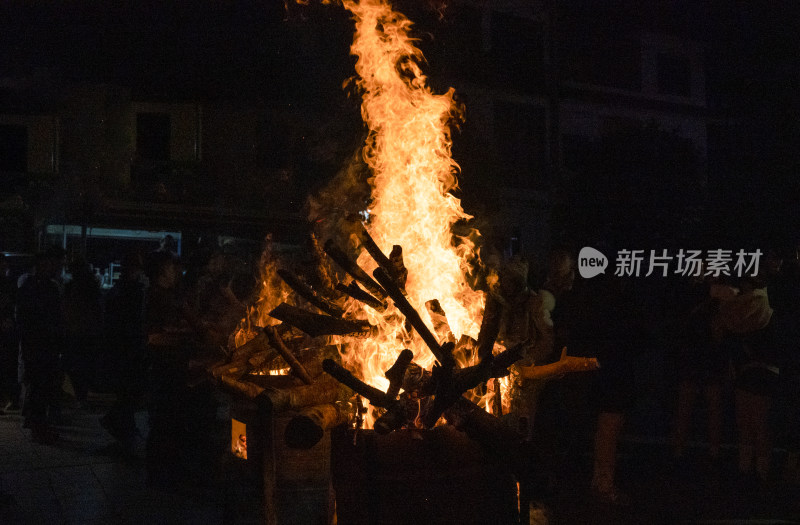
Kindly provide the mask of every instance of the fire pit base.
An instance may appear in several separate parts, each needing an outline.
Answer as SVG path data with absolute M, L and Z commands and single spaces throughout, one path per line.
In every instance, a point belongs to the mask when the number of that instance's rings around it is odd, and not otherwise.
M 516 483 L 511 473 L 463 433 L 450 426 L 443 426 L 425 431 L 399 431 L 380 436 L 373 431 L 360 431 L 354 446 L 352 432 L 340 427 L 331 433 L 331 468 L 339 523 L 349 525 L 365 524 L 404 525 L 415 523 L 476 525 L 518 523 Z

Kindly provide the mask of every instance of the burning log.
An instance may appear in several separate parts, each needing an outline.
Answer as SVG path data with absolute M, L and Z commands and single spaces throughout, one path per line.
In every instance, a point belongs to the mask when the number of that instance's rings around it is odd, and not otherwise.
M 455 337 L 452 332 L 445 313 L 437 299 L 426 301 L 426 307 L 434 326 L 434 330 L 439 337 L 444 341 L 455 343 Z
M 301 410 L 299 414 L 291 419 L 285 428 L 284 437 L 286 443 L 289 448 L 300 449 L 310 449 L 322 439 L 324 431 L 343 424 L 348 424 L 353 420 L 355 409 L 350 403 L 338 402 L 307 407 Z
M 499 378 L 494 378 L 493 381 L 492 412 L 494 415 L 502 414 L 502 396 L 501 387 L 500 383 Z
M 332 240 L 328 240 L 325 244 L 324 249 L 325 253 L 346 272 L 368 289 L 370 293 L 378 297 L 382 300 L 387 296 L 386 292 L 362 269 L 354 262 L 339 248 L 334 244 Z
M 432 395 L 434 390 L 434 386 L 432 380 L 432 373 L 417 364 L 412 362 L 405 370 L 402 387 L 405 392 L 415 392 L 421 397 Z
M 312 232 L 310 235 L 310 242 L 312 250 L 316 263 L 317 275 L 323 289 L 329 291 L 334 290 L 333 280 L 330 274 L 326 258 L 324 253 L 315 234 Z
M 372 331 L 373 327 L 366 321 L 341 319 L 325 315 L 317 314 L 287 304 L 282 302 L 278 307 L 272 310 L 269 315 L 294 326 L 313 337 L 325 335 L 358 336 L 368 336 Z
M 239 381 L 238 378 L 230 375 L 222 375 L 220 378 L 222 385 L 224 386 L 230 391 L 237 394 L 242 395 L 251 399 L 255 399 L 264 393 L 265 389 L 264 388 L 249 382 L 243 381 Z
M 413 353 L 408 349 L 404 349 L 398 357 L 395 363 L 385 372 L 385 376 L 390 380 L 390 385 L 385 395 L 391 404 L 383 415 L 376 420 L 374 427 L 377 433 L 385 434 L 402 427 L 410 419 L 414 418 L 419 409 L 418 404 L 409 398 L 405 397 L 399 401 L 396 400 L 399 392 L 404 383 L 406 371 L 413 358 Z
M 311 378 L 316 381 L 324 372 L 322 365 L 323 359 L 337 357 L 339 353 L 337 345 L 328 345 L 323 347 L 313 347 L 304 349 L 298 352 L 294 352 L 298 360 L 306 370 Z
M 247 358 L 254 353 L 260 351 L 270 348 L 267 336 L 266 336 L 261 329 L 254 337 L 231 352 L 231 356 L 232 360 L 239 360 L 243 358 Z
M 378 389 L 367 384 L 354 376 L 350 372 L 334 361 L 330 359 L 323 360 L 323 369 L 340 382 L 351 389 L 359 395 L 365 398 L 374 406 L 387 409 L 383 415 L 376 420 L 374 427 L 377 433 L 386 434 L 402 427 L 409 419 L 413 419 L 418 411 L 418 404 L 408 398 L 396 399 L 397 394 L 404 383 L 406 369 L 414 356 L 410 350 L 404 349 L 395 363 L 386 373 L 386 377 L 390 379 L 390 389 L 385 393 Z
M 214 378 L 219 379 L 224 375 L 240 377 L 252 368 L 260 366 L 260 364 L 253 364 L 253 362 L 265 363 L 271 360 L 278 355 L 276 350 L 270 345 L 266 334 L 261 332 L 248 342 L 235 349 L 232 353 L 232 359 L 229 361 L 211 368 L 211 373 Z
M 520 367 L 520 377 L 527 379 L 540 379 L 570 373 L 596 371 L 600 366 L 596 358 L 590 358 L 567 356 L 567 347 L 563 347 L 559 361 L 549 364 L 525 367 Z
M 376 420 L 374 424 L 374 430 L 379 434 L 386 434 L 399 429 L 406 425 L 410 422 L 415 420 L 420 410 L 419 400 L 408 396 L 401 396 L 401 399 L 392 404 L 381 417 Z
M 408 406 L 408 399 L 399 401 L 395 398 L 401 387 L 407 391 L 415 391 L 422 397 L 434 394 L 433 403 L 423 416 L 423 421 L 426 427 L 432 427 L 446 409 L 459 399 L 463 393 L 496 375 L 507 375 L 507 367 L 520 358 L 522 345 L 503 352 L 496 360 L 488 360 L 484 363 L 456 371 L 438 365 L 432 373 L 427 373 L 417 365 L 411 364 L 412 353 L 407 349 L 403 351 L 394 365 L 385 374 L 390 380 L 389 390 L 385 393 L 363 382 L 333 360 L 327 359 L 323 362 L 323 369 L 336 379 L 367 399 L 373 406 L 388 409 L 375 423 L 375 430 L 381 433 L 387 433 L 400 428 L 417 415 L 419 406 Z M 445 351 L 449 351 L 453 344 L 448 342 L 443 347 Z
M 427 426 L 432 426 L 443 412 L 466 392 L 491 379 L 502 377 L 509 374 L 508 368 L 522 358 L 523 351 L 528 347 L 528 342 L 519 344 L 473 366 L 458 370 L 452 371 L 452 378 L 447 377 L 444 381 L 438 378 L 434 369 L 433 380 L 437 382 L 433 406 L 423 419 Z M 520 368 L 520 377 L 542 379 L 569 373 L 592 371 L 598 368 L 597 360 L 593 358 L 584 358 L 568 356 L 566 346 L 562 351 L 561 358 L 555 363 Z
M 344 384 L 369 401 L 372 405 L 387 410 L 375 423 L 375 430 L 382 434 L 401 428 L 417 418 L 421 411 L 423 427 L 432 428 L 442 415 L 446 415 L 452 406 L 462 403 L 463 394 L 487 381 L 508 375 L 508 368 L 520 359 L 527 344 L 523 343 L 502 352 L 473 366 L 455 370 L 436 365 L 431 373 L 410 361 L 410 350 L 404 350 L 396 362 L 385 374 L 390 380 L 389 390 L 385 393 L 363 382 L 332 360 L 323 361 L 323 369 Z M 594 359 L 567 356 L 565 348 L 558 362 L 521 370 L 522 377 L 545 378 L 575 372 L 596 370 L 598 362 Z M 433 401 L 420 406 L 420 399 L 431 396 Z M 401 387 L 405 392 L 398 401 L 396 397 Z M 501 413 L 497 406 L 500 401 L 496 397 L 494 401 L 496 412 Z M 446 343 L 442 346 L 447 350 L 453 343 Z
M 360 221 L 358 224 L 357 231 L 358 236 L 361 241 L 363 246 L 377 264 L 391 275 L 395 272 L 391 261 L 382 251 L 363 225 Z
M 336 290 L 346 294 L 354 299 L 360 301 L 381 313 L 385 311 L 387 307 L 386 302 L 379 300 L 360 288 L 355 280 L 348 285 L 340 283 L 336 285 Z
M 406 317 L 413 327 L 420 335 L 433 354 L 443 367 L 452 368 L 454 361 L 451 352 L 445 352 L 443 348 L 424 322 L 417 311 L 413 308 L 397 285 L 390 276 L 379 267 L 372 273 L 378 281 L 384 288 L 393 300 L 396 306 Z
M 408 271 L 404 264 L 402 249 L 401 245 L 393 245 L 392 251 L 390 253 L 389 258 L 394 271 L 394 277 L 400 289 L 405 293 L 405 285 L 408 275 Z
M 404 349 L 400 354 L 393 366 L 388 369 L 385 373 L 385 377 L 390 380 L 390 384 L 386 394 L 390 399 L 396 399 L 397 396 L 403 384 L 406 370 L 413 358 L 413 353 L 408 349 Z
M 275 355 L 276 353 L 272 347 L 270 350 L 260 352 L 254 355 L 247 360 L 247 364 L 249 365 L 251 369 L 257 369 L 262 368 L 268 363 L 274 360 L 276 356 Z
M 298 360 L 281 339 L 273 327 L 265 327 L 264 331 L 267 335 L 272 345 L 288 364 L 295 375 L 308 385 L 312 384 L 313 380 L 306 369 Z
M 339 308 L 328 299 L 320 295 L 295 275 L 287 270 L 278 268 L 277 272 L 286 283 L 290 287 L 299 295 L 305 299 L 311 304 L 327 314 L 340 318 L 344 315 L 344 311 Z
M 494 344 L 499 334 L 501 317 L 499 309 L 491 298 L 487 302 L 480 328 L 478 338 L 478 354 L 480 361 L 492 355 Z
M 359 223 L 360 227 L 358 233 L 363 246 L 377 264 L 381 268 L 391 277 L 403 293 L 405 293 L 405 285 L 407 278 L 408 272 L 404 265 L 402 254 L 402 247 L 398 245 L 394 245 L 389 257 L 386 257 L 377 244 L 361 223 Z
M 287 410 L 296 410 L 315 405 L 335 402 L 339 395 L 339 386 L 336 381 L 328 378 L 321 378 L 310 385 L 304 385 L 285 388 L 275 388 L 269 387 L 265 388 L 255 397 L 256 401 L 276 412 Z
M 394 400 L 389 398 L 387 394 L 355 377 L 352 373 L 330 358 L 323 361 L 323 369 L 336 380 L 349 388 L 359 395 L 369 400 L 372 405 L 377 407 L 388 408 L 391 406 Z

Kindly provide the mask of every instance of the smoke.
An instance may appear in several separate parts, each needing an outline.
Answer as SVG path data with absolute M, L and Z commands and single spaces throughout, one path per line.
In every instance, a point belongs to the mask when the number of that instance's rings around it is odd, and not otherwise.
M 369 183 L 370 171 L 363 160 L 361 147 L 350 158 L 344 167 L 332 178 L 328 184 L 315 194 L 309 196 L 306 203 L 306 211 L 308 220 L 316 236 L 323 242 L 328 239 L 332 239 L 340 246 L 345 246 L 354 232 L 356 223 L 367 219 L 372 188 Z

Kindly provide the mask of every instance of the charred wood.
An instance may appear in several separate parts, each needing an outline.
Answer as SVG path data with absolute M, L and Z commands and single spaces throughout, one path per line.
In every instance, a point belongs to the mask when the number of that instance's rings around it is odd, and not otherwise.
M 288 364 L 293 374 L 308 385 L 312 384 L 313 380 L 305 368 L 284 343 L 273 327 L 265 327 L 264 331 L 267 335 L 272 345 Z
M 217 379 L 225 375 L 240 377 L 246 373 L 251 369 L 261 365 L 254 365 L 252 362 L 266 363 L 278 355 L 276 350 L 270 345 L 267 337 L 264 333 L 260 333 L 252 339 L 234 350 L 230 361 L 214 366 L 210 371 L 212 376 Z
M 373 327 L 367 321 L 355 320 L 346 320 L 310 312 L 306 310 L 283 303 L 271 311 L 268 315 L 294 326 L 313 337 L 328 335 L 355 336 L 368 336 L 372 331 Z
M 402 247 L 398 245 L 394 245 L 388 258 L 363 226 L 360 222 L 359 236 L 363 246 L 377 264 L 381 268 L 390 275 L 402 292 L 405 293 L 405 285 L 408 273 L 404 265 L 402 255 Z
M 251 369 L 256 369 L 264 368 L 269 362 L 274 361 L 276 352 L 274 348 L 270 348 L 270 349 L 266 351 L 262 351 L 255 354 L 247 360 L 247 363 Z
M 408 349 L 404 349 L 400 354 L 394 364 L 385 373 L 385 377 L 391 382 L 386 393 L 387 397 L 395 400 L 403 384 L 406 370 L 413 358 L 413 353 Z
M 286 410 L 299 409 L 314 405 L 335 402 L 339 395 L 339 386 L 337 382 L 329 378 L 322 377 L 310 385 L 303 385 L 286 388 L 263 388 L 254 400 L 276 412 Z
M 253 338 L 236 348 L 231 352 L 230 359 L 232 361 L 247 359 L 253 354 L 270 348 L 268 339 L 261 329 Z
M 479 359 L 483 360 L 492 355 L 494 344 L 499 334 L 500 329 L 501 315 L 500 309 L 491 297 L 487 301 L 482 320 L 477 342 Z
M 455 343 L 456 341 L 451 329 L 445 313 L 437 299 L 426 301 L 426 307 L 433 323 L 433 327 L 440 340 Z
M 323 347 L 317 347 L 305 348 L 299 351 L 294 352 L 297 358 L 306 370 L 312 379 L 317 380 L 324 372 L 322 365 L 322 361 L 327 358 L 335 358 L 339 354 L 337 346 L 333 345 L 328 345 Z
M 343 384 L 361 396 L 367 399 L 374 406 L 385 408 L 389 408 L 394 400 L 388 398 L 386 393 L 376 388 L 369 385 L 356 377 L 349 371 L 330 358 L 323 361 L 323 369 L 337 381 Z
M 494 378 L 493 383 L 492 409 L 492 413 L 496 415 L 502 415 L 502 391 L 501 391 L 499 378 Z
M 419 400 L 410 396 L 403 395 L 400 399 L 395 401 L 374 423 L 374 430 L 379 434 L 386 434 L 399 429 L 414 421 L 418 414 L 420 409 Z
M 381 299 L 385 298 L 387 294 L 380 285 L 373 280 L 369 275 L 347 256 L 347 254 L 337 247 L 332 240 L 328 240 L 324 246 L 324 250 L 333 261 L 352 277 L 365 286 L 370 293 Z
M 394 301 L 395 305 L 417 331 L 438 361 L 445 367 L 453 367 L 453 359 L 451 351 L 446 353 L 434 335 L 429 329 L 422 319 L 419 314 L 408 301 L 405 296 L 390 276 L 379 267 L 372 273 Z
M 295 291 L 299 295 L 305 299 L 311 304 L 320 310 L 331 316 L 340 318 L 344 315 L 344 311 L 337 306 L 330 300 L 320 295 L 290 271 L 283 269 L 278 269 L 277 272 L 287 285 Z
M 378 299 L 374 297 L 359 287 L 356 281 L 354 281 L 347 285 L 340 283 L 336 285 L 336 290 L 346 294 L 351 297 L 369 306 L 377 311 L 382 313 L 386 310 L 387 306 L 386 302 Z
M 317 276 L 321 284 L 323 290 L 330 291 L 334 290 L 333 278 L 332 278 L 327 258 L 324 253 L 315 234 L 312 232 L 310 235 L 310 240 L 312 251 L 316 264 Z
M 362 223 L 359 223 L 357 232 L 363 246 L 377 264 L 391 275 L 394 277 L 393 273 L 394 271 L 391 261 L 382 251 L 363 225 Z
M 236 377 L 229 375 L 222 375 L 220 379 L 222 386 L 231 393 L 241 395 L 251 399 L 254 399 L 261 395 L 265 390 L 264 388 L 246 381 L 241 381 Z
M 404 264 L 402 249 L 401 245 L 393 245 L 392 251 L 390 253 L 389 258 L 393 271 L 393 276 L 399 287 L 405 294 L 405 286 L 408 275 L 408 271 Z

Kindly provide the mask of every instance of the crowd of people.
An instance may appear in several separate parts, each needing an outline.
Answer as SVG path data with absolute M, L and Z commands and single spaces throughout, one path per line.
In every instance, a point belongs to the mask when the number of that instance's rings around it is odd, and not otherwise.
M 523 359 L 514 367 L 511 411 L 505 416 L 539 451 L 536 467 L 540 489 L 548 482 L 546 475 L 559 469 L 558 458 L 572 455 L 581 445 L 579 416 L 591 412 L 592 495 L 614 505 L 628 502 L 616 479 L 617 453 L 626 418 L 637 399 L 634 363 L 645 348 L 662 345 L 674 391 L 669 452 L 676 462 L 685 457 L 692 434 L 693 409 L 699 393 L 706 401 L 708 457 L 718 462 L 723 448 L 726 407 L 734 403 L 739 474 L 767 484 L 779 476 L 785 483 L 800 483 L 800 264 L 795 253 L 770 252 L 761 274 L 737 278 L 704 275 L 671 278 L 658 297 L 641 285 L 646 280 L 605 274 L 589 279 L 576 279 L 574 253 L 564 248 L 551 252 L 539 282 L 530 274 L 527 261 L 517 256 L 496 265 L 498 281 L 487 280 L 487 303 L 478 352 L 490 352 L 495 339 L 507 347 L 525 344 Z M 176 347 L 183 336 L 192 338 L 191 348 L 223 346 L 245 312 L 245 294 L 232 291 L 232 273 L 224 253 L 210 254 L 197 268 L 186 268 L 168 245 L 150 254 L 130 253 L 123 260 L 118 281 L 105 292 L 80 256 L 69 261 L 69 281 L 61 279 L 67 255 L 62 249 L 53 246 L 37 255 L 34 268 L 17 279 L 10 279 L 6 263 L 0 259 L 0 388 L 5 410 L 21 409 L 34 442 L 53 443 L 60 439 L 53 424 L 59 419 L 59 398 L 66 375 L 70 379 L 76 400 L 82 403 L 92 388 L 114 393 L 115 404 L 102 419 L 103 427 L 127 450 L 137 434 L 135 414 L 149 385 L 154 403 L 178 403 L 179 396 L 168 390 L 183 379 L 164 381 L 160 389 L 147 382 L 155 347 Z M 157 408 L 151 412 L 151 432 L 171 423 L 169 411 L 161 422 Z M 563 374 L 563 368 L 549 366 L 570 359 L 573 372 L 583 363 L 588 374 Z M 787 451 L 780 466 L 773 461 L 776 443 Z
M 674 395 L 663 401 L 671 415 L 668 452 L 673 467 L 686 461 L 693 430 L 695 397 L 701 392 L 706 400 L 707 454 L 709 463 L 721 467 L 726 413 L 733 412 L 739 478 L 745 487 L 767 487 L 777 482 L 798 485 L 800 434 L 800 264 L 795 252 L 770 251 L 760 274 L 738 278 L 722 275 L 675 276 L 654 287 L 648 279 L 602 274 L 590 279 L 575 279 L 575 259 L 571 251 L 559 249 L 551 253 L 539 286 L 533 285 L 525 261 L 516 257 L 499 266 L 499 281 L 490 291 L 485 318 L 498 318 L 498 341 L 509 347 L 526 340 L 529 352 L 515 369 L 511 423 L 526 434 L 539 458 L 534 464 L 541 479 L 534 491 L 547 492 L 548 475 L 562 467 L 557 458 L 576 453 L 576 436 L 589 427 L 591 436 L 578 446 L 593 443 L 592 496 L 613 505 L 627 505 L 631 498 L 620 489 L 616 474 L 618 450 L 626 418 L 643 395 L 636 368 L 647 355 L 662 355 L 661 373 Z M 591 374 L 550 375 L 534 372 L 562 359 L 566 347 L 570 355 L 596 358 Z M 774 454 L 777 446 L 785 453 Z
M 66 391 L 80 404 L 86 404 L 89 391 L 113 394 L 114 404 L 100 422 L 118 442 L 123 453 L 131 453 L 138 431 L 134 416 L 144 403 L 146 390 L 152 387 L 153 350 L 167 340 L 170 344 L 187 347 L 192 354 L 226 345 L 228 336 L 243 317 L 245 308 L 231 288 L 235 272 L 229 262 L 233 258 L 221 253 L 210 254 L 190 275 L 169 243 L 165 241 L 159 249 L 148 253 L 131 252 L 123 258 L 118 279 L 110 289 L 104 289 L 86 261 L 80 256 L 69 257 L 61 247 L 51 246 L 36 255 L 34 266 L 20 276 L 12 276 L 6 261 L 2 259 L 0 299 L 1 328 L 0 339 L 0 401 L 5 412 L 21 411 L 33 441 L 50 445 L 59 440 L 57 429 Z M 171 370 L 167 364 L 161 370 Z

